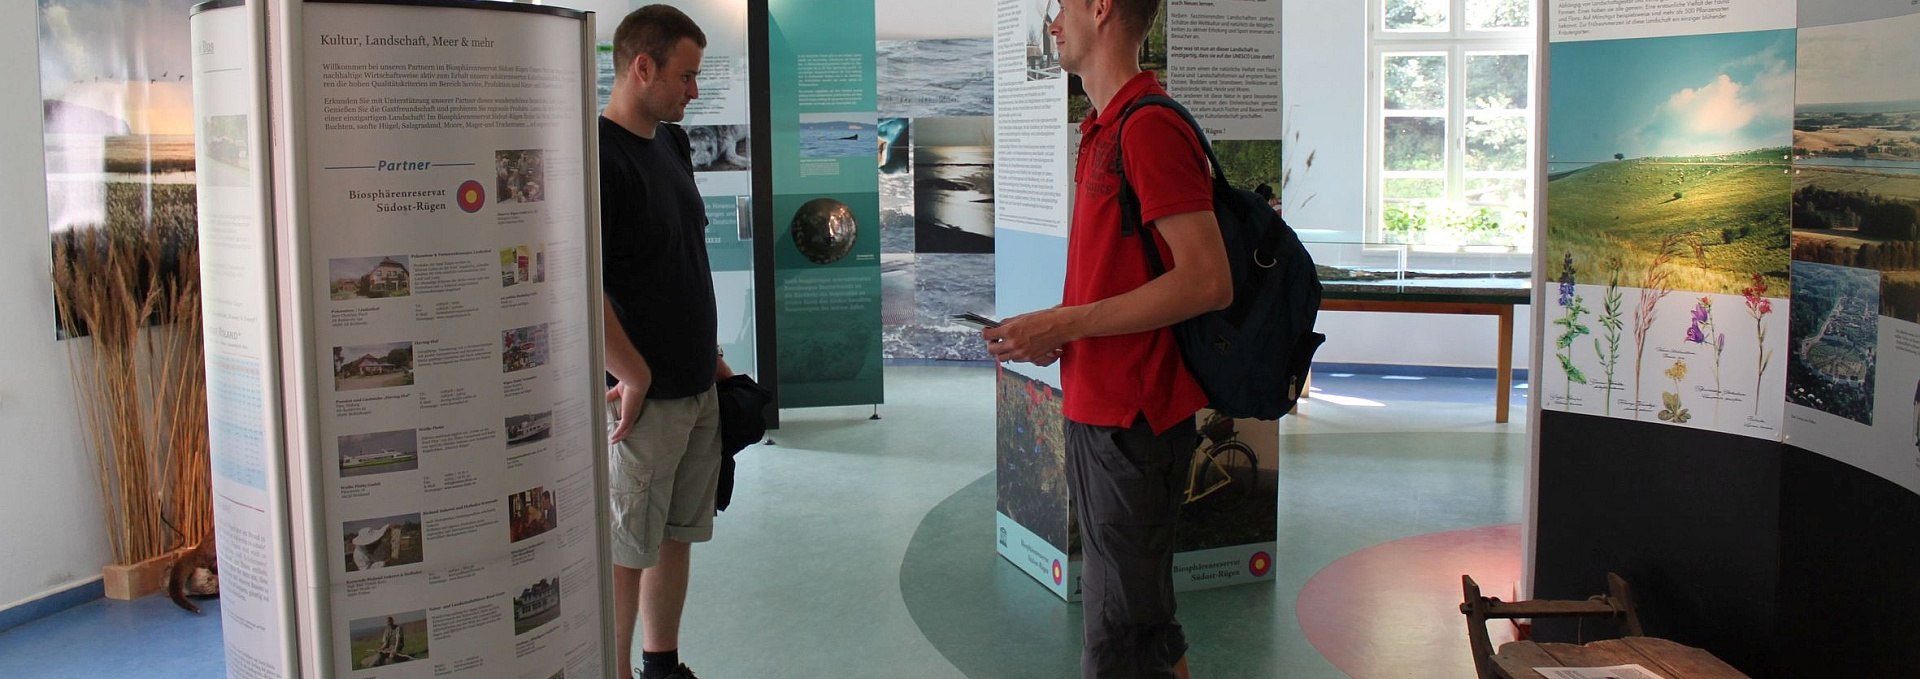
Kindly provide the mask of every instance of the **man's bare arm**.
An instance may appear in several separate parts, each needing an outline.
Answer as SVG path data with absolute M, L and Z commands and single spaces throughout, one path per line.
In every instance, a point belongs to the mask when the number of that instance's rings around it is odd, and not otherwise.
M 1197 211 L 1161 218 L 1154 223 L 1172 251 L 1173 264 L 1166 273 L 1127 293 L 1084 305 L 1054 308 L 1013 317 L 998 327 L 982 331 L 992 353 L 1000 360 L 1037 362 L 1044 365 L 1058 357 L 1058 348 L 1080 338 L 1130 334 L 1168 326 L 1209 311 L 1224 308 L 1232 302 L 1232 282 L 1224 244 L 1214 212 Z

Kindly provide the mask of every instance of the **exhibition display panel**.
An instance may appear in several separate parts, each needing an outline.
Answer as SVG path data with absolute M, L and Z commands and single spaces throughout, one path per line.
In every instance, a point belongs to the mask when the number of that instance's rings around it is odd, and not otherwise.
M 1915 273 L 1912 117 L 1920 114 L 1920 93 L 1907 84 L 1918 12 L 1908 1 L 1736 0 L 1713 3 L 1550 1 L 1545 232 L 1536 268 L 1542 275 L 1540 412 L 1534 596 L 1554 599 L 1582 591 L 1609 570 L 1635 581 L 1650 632 L 1706 649 L 1757 676 L 1907 676 L 1920 665 L 1907 615 L 1920 593 L 1905 582 L 1915 560 L 1894 546 L 1911 542 L 1920 508 L 1916 418 L 1907 396 L 1920 384 L 1920 327 L 1908 279 Z M 1534 630 L 1544 640 L 1569 639 L 1577 630 L 1548 624 Z
M 215 2 L 198 7 L 193 18 L 201 218 L 214 478 L 229 676 L 600 676 L 609 662 L 610 603 L 602 401 L 597 172 L 593 162 L 593 16 L 570 10 L 511 4 L 396 0 L 389 2 Z
M 775 285 L 776 393 L 780 408 L 876 404 L 884 401 L 881 331 L 880 213 L 877 159 L 881 145 L 876 88 L 876 45 L 871 39 L 847 40 L 847 36 L 873 36 L 875 6 L 863 0 L 771 0 L 766 4 L 768 129 L 771 153 L 771 194 L 763 214 Z

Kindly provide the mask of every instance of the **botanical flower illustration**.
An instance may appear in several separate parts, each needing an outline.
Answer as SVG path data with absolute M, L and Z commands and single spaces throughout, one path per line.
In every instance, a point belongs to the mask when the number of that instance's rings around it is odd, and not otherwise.
M 1559 291 L 1558 304 L 1563 307 L 1568 306 L 1575 295 L 1576 289 L 1575 278 L 1576 270 L 1572 253 L 1564 253 L 1562 274 L 1557 280 L 1559 284 Z
M 1679 382 L 1685 379 L 1688 372 L 1688 367 L 1684 359 L 1678 359 L 1663 373 L 1671 380 L 1675 382 L 1675 390 L 1679 390 Z
M 1685 339 L 1689 343 L 1709 345 L 1714 349 L 1714 372 L 1716 396 L 1715 408 L 1717 420 L 1718 404 L 1724 393 L 1721 388 L 1720 374 L 1721 358 L 1726 342 L 1725 333 L 1716 332 L 1712 316 L 1712 298 L 1702 296 L 1691 311 L 1691 320 Z
M 1758 351 L 1757 360 L 1756 386 L 1754 392 L 1754 414 L 1757 418 L 1760 401 L 1760 384 L 1770 362 L 1772 350 L 1766 343 L 1766 332 L 1765 317 L 1772 312 L 1771 302 L 1763 296 L 1769 290 L 1761 274 L 1754 274 L 1753 285 L 1742 290 L 1748 314 L 1755 319 Z
M 1588 380 L 1572 359 L 1571 347 L 1577 338 L 1590 333 L 1589 328 L 1580 322 L 1580 317 L 1588 312 L 1581 297 L 1577 295 L 1574 282 L 1576 273 L 1572 253 L 1566 253 L 1563 262 L 1563 272 L 1558 279 L 1559 285 L 1558 303 L 1565 311 L 1562 318 L 1554 320 L 1554 324 L 1563 328 L 1556 341 L 1556 356 L 1560 362 L 1567 380 L 1566 399 L 1563 403 L 1563 409 L 1570 409 L 1572 398 L 1571 383 L 1587 384 Z
M 1681 234 L 1670 234 L 1662 239 L 1660 250 L 1644 273 L 1637 307 L 1634 314 L 1636 346 L 1635 369 L 1635 419 L 1639 417 L 1640 390 L 1639 384 L 1644 373 L 1642 369 L 1644 355 L 1648 344 L 1646 340 L 1648 331 L 1656 319 L 1658 303 L 1672 290 L 1671 273 L 1667 267 L 1680 253 L 1685 237 Z
M 1684 359 L 1677 359 L 1664 373 L 1674 384 L 1674 392 L 1663 392 L 1662 397 L 1664 409 L 1657 414 L 1660 420 L 1678 423 L 1686 423 L 1690 418 L 1690 414 L 1687 409 L 1682 406 L 1681 396 L 1682 392 L 1681 383 L 1685 378 L 1688 372 L 1688 367 Z
M 1673 422 L 1677 424 L 1689 422 L 1691 416 L 1690 412 L 1682 406 L 1679 394 L 1672 392 L 1662 392 L 1662 398 L 1664 407 L 1657 415 L 1660 420 Z
M 1614 379 L 1615 368 L 1618 362 L 1623 329 L 1624 325 L 1622 319 L 1623 296 L 1619 290 L 1622 264 L 1618 258 L 1610 258 L 1606 264 L 1609 274 L 1602 313 L 1597 317 L 1604 330 L 1606 343 L 1603 347 L 1600 338 L 1594 338 L 1594 346 L 1604 373 L 1603 386 L 1606 402 L 1604 408 L 1605 414 L 1609 415 L 1612 401 L 1611 394 L 1616 383 Z

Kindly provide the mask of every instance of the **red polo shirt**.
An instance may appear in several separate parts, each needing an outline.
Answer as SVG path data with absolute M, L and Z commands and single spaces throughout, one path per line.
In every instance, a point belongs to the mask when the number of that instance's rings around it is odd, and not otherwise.
M 1142 205 L 1142 221 L 1148 224 L 1165 216 L 1213 209 L 1210 167 L 1195 135 L 1178 113 L 1164 107 L 1147 107 L 1136 112 L 1126 124 L 1124 141 L 1119 139 L 1118 117 L 1133 101 L 1146 94 L 1166 94 L 1151 72 L 1143 72 L 1125 83 L 1104 111 L 1091 114 L 1082 124 L 1063 304 L 1082 305 L 1127 293 L 1152 279 L 1141 243 L 1121 233 L 1120 178 L 1113 168 L 1116 142 L 1125 144 L 1126 173 Z M 1192 416 L 1208 399 L 1185 368 L 1172 332 L 1164 328 L 1135 334 L 1087 338 L 1071 343 L 1061 359 L 1065 416 L 1074 421 L 1097 426 L 1128 427 L 1142 414 L 1156 433 Z M 1174 265 L 1170 249 L 1151 229 L 1164 262 Z

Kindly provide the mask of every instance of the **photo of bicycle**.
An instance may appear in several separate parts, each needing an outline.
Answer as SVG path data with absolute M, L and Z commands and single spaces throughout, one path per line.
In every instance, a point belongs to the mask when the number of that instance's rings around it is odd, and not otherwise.
M 1267 542 L 1275 539 L 1277 505 L 1278 423 L 1235 419 L 1204 409 L 1198 414 L 1200 438 L 1192 455 L 1177 536 L 1177 551 L 1184 552 Z
M 1218 413 L 1208 412 L 1200 429 L 1202 441 L 1194 452 L 1184 501 L 1189 509 L 1229 510 L 1244 504 L 1259 488 L 1258 460 L 1252 448 L 1238 440 L 1234 420 Z

